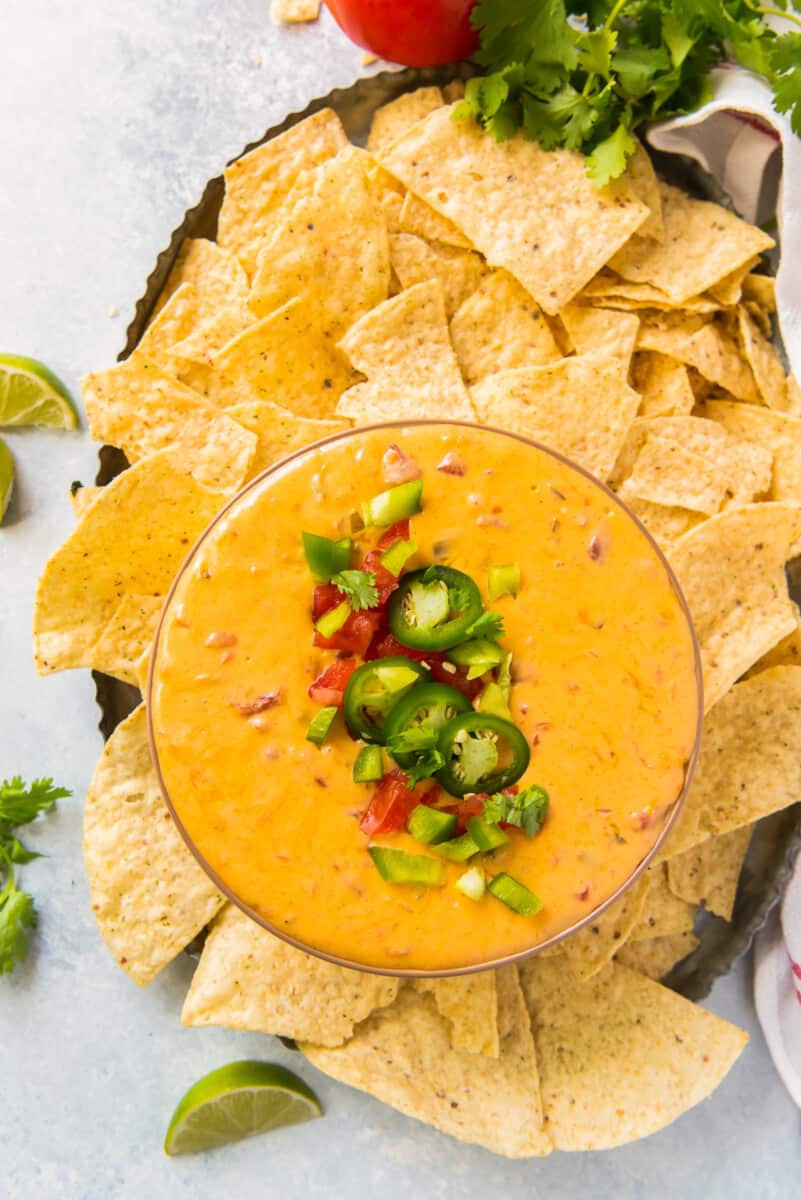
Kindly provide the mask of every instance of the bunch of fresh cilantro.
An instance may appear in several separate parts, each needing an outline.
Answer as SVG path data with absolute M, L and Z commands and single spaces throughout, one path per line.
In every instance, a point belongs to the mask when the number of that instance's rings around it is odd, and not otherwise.
M 26 848 L 16 835 L 16 829 L 31 822 L 42 813 L 52 808 L 57 800 L 71 795 L 70 791 L 53 786 L 52 778 L 35 779 L 28 788 L 18 775 L 0 784 L 0 975 L 11 972 L 27 953 L 28 935 L 37 920 L 33 897 L 16 886 L 15 867 L 41 856 Z
M 588 154 L 588 172 L 598 187 L 621 175 L 636 147 L 633 133 L 643 124 L 693 111 L 709 98 L 709 70 L 723 61 L 734 60 L 765 77 L 773 87 L 776 110 L 789 114 L 793 130 L 801 136 L 801 18 L 796 13 L 800 0 L 774 0 L 776 7 L 763 7 L 751 0 L 479 0 L 470 17 L 480 36 L 480 48 L 474 59 L 488 72 L 469 81 L 457 117 L 473 116 L 500 141 L 510 137 L 521 125 L 525 135 L 548 149 L 564 147 Z M 799 30 L 779 34 L 763 20 L 770 15 L 784 17 Z

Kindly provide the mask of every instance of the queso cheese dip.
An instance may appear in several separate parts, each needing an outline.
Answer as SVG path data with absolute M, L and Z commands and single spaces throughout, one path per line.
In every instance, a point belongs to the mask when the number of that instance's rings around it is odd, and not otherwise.
M 153 744 L 165 793 L 191 846 L 229 894 L 275 931 L 304 946 L 353 965 L 392 971 L 449 971 L 484 965 L 536 947 L 586 918 L 621 888 L 654 846 L 682 791 L 697 738 L 700 700 L 695 645 L 685 610 L 661 554 L 622 506 L 589 476 L 541 447 L 491 429 L 433 422 L 349 432 L 292 457 L 254 482 L 220 515 L 192 552 L 168 600 L 155 649 L 150 702 Z M 413 689 L 422 687 L 429 707 L 409 705 Z

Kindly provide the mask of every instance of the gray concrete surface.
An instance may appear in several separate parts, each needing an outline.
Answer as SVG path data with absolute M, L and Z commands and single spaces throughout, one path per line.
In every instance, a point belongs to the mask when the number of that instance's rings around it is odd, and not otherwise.
M 100 746 L 91 680 L 84 671 L 37 679 L 30 660 L 29 631 L 34 584 L 43 563 L 73 525 L 66 493 L 71 479 L 92 479 L 96 451 L 86 434 L 18 433 L 7 436 L 19 469 L 19 492 L 0 536 L 0 774 L 52 774 L 76 793 L 29 840 L 49 855 L 23 871 L 40 904 L 41 922 L 31 958 L 13 977 L 0 979 L 0 1074 L 2 1081 L 0 1196 L 12 1200 L 160 1200 L 234 1195 L 239 1200 L 375 1197 L 384 1200 L 502 1196 L 507 1200 L 640 1200 L 787 1200 L 801 1191 L 801 1133 L 798 1114 L 773 1070 L 753 1013 L 748 961 L 717 985 L 708 1006 L 749 1029 L 753 1042 L 717 1094 L 664 1132 L 621 1151 L 512 1163 L 461 1145 L 327 1079 L 268 1037 L 182 1029 L 177 1018 L 193 965 L 183 956 L 143 993 L 114 966 L 94 927 L 81 860 L 81 804 Z M 0 34 L 0 347 L 44 358 L 74 388 L 83 372 L 112 363 L 156 254 L 183 213 L 223 162 L 285 113 L 361 73 L 360 56 L 325 18 L 315 27 L 278 30 L 269 23 L 268 0 L 72 0 L 4 0 Z M 195 1159 L 168 1161 L 161 1151 L 162 1135 L 176 1099 L 199 1074 L 245 1055 L 278 1059 L 295 1065 L 322 1096 L 326 1120 Z

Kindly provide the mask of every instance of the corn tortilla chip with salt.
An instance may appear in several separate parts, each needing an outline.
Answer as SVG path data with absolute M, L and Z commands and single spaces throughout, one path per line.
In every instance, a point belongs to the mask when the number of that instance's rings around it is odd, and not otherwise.
M 276 23 L 302 23 L 315 21 L 319 15 L 322 0 L 271 0 L 271 18 Z
M 374 1095 L 383 1102 L 461 1140 L 478 1144 L 510 1158 L 548 1155 L 552 1144 L 542 1122 L 536 1053 L 516 967 L 505 967 L 497 973 L 497 988 L 500 1043 L 498 1059 L 451 1047 L 448 1024 L 437 1009 L 433 998 L 404 986 L 394 1004 L 375 1013 L 357 1029 L 349 1043 L 332 1051 L 303 1043 L 301 1050 L 313 1064 L 336 1079 Z
M 743 281 L 753 267 L 760 261 L 758 254 L 730 273 L 726 275 L 717 283 L 707 290 L 708 295 L 725 307 L 731 307 L 738 303 L 742 296 Z
M 413 193 L 407 192 L 402 201 L 398 219 L 399 231 L 413 234 L 428 241 L 439 242 L 467 249 L 473 248 L 468 238 L 450 221 Z
M 156 365 L 135 356 L 108 370 L 87 376 L 82 382 L 82 391 L 91 432 L 94 439 L 120 447 L 132 464 L 154 452 L 166 449 L 178 449 L 200 484 L 214 491 L 235 492 L 243 482 L 256 447 L 256 438 L 224 413 L 205 403 L 202 397 L 161 372 Z
M 258 445 L 250 466 L 249 478 L 253 478 L 268 467 L 292 453 L 313 443 L 350 427 L 350 422 L 342 419 L 319 420 L 299 417 L 288 410 L 266 401 L 251 401 L 233 406 L 226 411 L 243 427 L 258 435 Z
M 450 329 L 454 350 L 467 385 L 472 385 L 489 375 L 506 370 L 552 363 L 562 357 L 544 314 L 534 300 L 507 271 L 494 271 L 483 279 L 476 291 L 467 299 L 452 319 Z
M 676 440 L 659 436 L 649 432 L 641 448 L 631 473 L 619 489 L 621 499 L 635 498 L 666 506 L 675 506 L 705 515 L 712 515 L 720 509 L 726 490 L 725 480 L 714 464 Z
M 740 681 L 724 696 L 706 717 L 698 765 L 691 788 L 679 817 L 659 855 L 669 859 L 707 840 L 737 830 L 797 802 L 801 794 L 801 760 L 797 752 L 801 739 L 801 666 L 776 666 Z
M 744 278 L 742 291 L 744 302 L 754 302 L 768 314 L 776 313 L 776 293 L 774 277 L 756 273 L 749 273 Z
M 710 314 L 720 311 L 721 305 L 707 296 L 692 297 L 679 305 L 675 304 L 665 292 L 646 283 L 635 283 L 622 279 L 609 269 L 603 269 L 583 289 L 579 298 L 581 302 L 597 302 L 612 308 L 638 310 L 642 308 L 668 312 L 679 309 L 685 313 Z
M 314 1041 L 328 1047 L 339 1046 L 353 1035 L 354 1027 L 377 1009 L 392 1003 L 399 987 L 396 979 L 343 968 L 296 949 L 257 924 L 233 904 L 227 904 L 213 924 L 183 1006 L 181 1020 L 185 1026 L 222 1026 Z
M 642 316 L 637 345 L 638 349 L 657 351 L 696 369 L 706 380 L 723 388 L 740 400 L 752 403 L 758 402 L 758 392 L 751 367 L 741 357 L 737 343 L 725 320 L 706 320 L 703 316 L 688 315 L 681 312 L 660 314 L 645 312 Z
M 42 674 L 91 664 L 91 649 L 126 594 L 164 596 L 194 541 L 225 502 L 225 494 L 204 489 L 178 455 L 164 450 L 145 459 L 115 478 L 83 515 L 66 541 L 52 554 L 39 581 L 34 614 L 34 645 L 37 670 Z
M 310 323 L 338 338 L 364 314 L 387 298 L 390 276 L 389 245 L 386 222 L 366 177 L 361 151 L 351 146 L 316 169 L 313 193 L 301 198 L 288 212 L 282 211 L 270 240 L 261 248 L 248 302 L 256 316 L 265 317 L 296 297 L 302 300 Z
M 349 330 L 341 345 L 355 368 L 367 376 L 367 381 L 356 385 L 342 394 L 336 411 L 338 416 L 345 416 L 361 422 L 413 418 L 422 416 L 474 420 L 474 410 L 462 379 L 450 339 L 441 284 L 434 280 L 411 287 L 374 309 Z
M 444 102 L 443 95 L 439 87 L 423 87 L 402 94 L 395 99 L 377 108 L 373 116 L 367 143 L 367 148 L 371 153 L 379 155 L 420 120 L 434 110 L 441 107 Z
M 687 600 L 700 646 L 704 675 L 705 711 L 709 710 L 756 660 L 796 627 L 797 610 L 788 594 L 784 567 L 801 539 L 801 505 L 788 502 L 772 502 L 725 510 L 685 534 L 671 549 L 669 559 Z
M 773 459 L 773 468 L 769 494 L 771 499 L 801 501 L 801 420 L 788 414 L 776 412 L 763 407 L 709 399 L 699 409 L 703 416 L 720 423 L 735 438 L 757 445 L 771 454 Z
M 478 287 L 487 272 L 481 256 L 472 251 L 446 245 L 435 246 L 414 235 L 402 233 L 390 237 L 390 254 L 392 266 L 401 284 L 404 289 L 435 278 L 442 284 L 446 315 L 449 321 L 459 308 Z
M 801 665 L 801 619 L 792 632 L 782 639 L 756 662 L 746 675 L 745 678 L 771 667 L 785 665 Z
M 412 191 L 461 229 L 492 266 L 507 268 L 546 312 L 555 314 L 577 294 L 648 217 L 651 211 L 624 187 L 596 190 L 587 176 L 583 156 L 569 151 L 545 151 L 519 134 L 499 144 L 471 120 L 452 120 L 452 106 L 434 110 L 379 156 L 384 165 Z
M 269 140 L 235 161 L 225 170 L 225 195 L 219 215 L 217 237 L 219 246 L 237 252 L 267 233 L 271 220 L 302 171 L 310 170 L 336 155 L 348 143 L 344 128 L 333 110 L 325 108 L 293 126 L 282 134 Z
M 521 976 L 535 1036 L 546 1124 L 556 1148 L 570 1151 L 613 1148 L 658 1131 L 710 1094 L 727 1073 L 748 1041 L 747 1034 L 659 984 L 614 962 L 585 984 L 578 987 L 569 965 L 562 957 L 542 959 L 538 956 L 523 964 Z
M 169 296 L 148 325 L 137 347 L 146 358 L 153 359 L 161 356 L 193 331 L 199 319 L 199 300 L 197 291 L 193 283 L 185 282 L 179 285 Z
M 137 984 L 144 986 L 186 946 L 212 918 L 224 900 L 190 852 L 174 824 L 161 795 L 151 754 L 144 706 L 139 706 L 112 734 L 99 761 L 90 786 L 84 814 L 84 859 L 91 892 L 93 911 L 104 940 L 119 963 Z
M 623 178 L 633 192 L 650 210 L 650 215 L 637 231 L 637 236 L 650 238 L 660 241 L 664 239 L 664 224 L 662 212 L 662 198 L 659 181 L 650 158 L 642 143 L 637 140 L 636 150 L 629 160 Z
M 628 939 L 639 920 L 650 886 L 648 875 L 643 875 L 616 901 L 581 930 L 567 938 L 562 944 L 568 961 L 578 977 L 583 981 L 589 979 L 604 967 Z
M 293 299 L 281 308 L 251 326 L 219 350 L 213 357 L 213 375 L 210 383 L 211 399 L 222 408 L 249 401 L 265 401 L 277 404 L 303 418 L 328 418 L 334 413 L 339 396 L 357 379 L 343 355 L 332 341 L 321 333 L 312 314 L 300 299 Z
M 566 328 L 577 354 L 601 354 L 619 358 L 627 370 L 636 344 L 640 321 L 637 315 L 616 310 L 572 304 L 565 307 L 559 315 Z
M 631 240 L 610 260 L 610 267 L 624 278 L 634 282 L 651 284 L 666 293 L 674 302 L 679 304 L 705 291 L 774 245 L 773 239 L 761 230 L 714 203 L 694 199 L 679 189 L 660 181 L 664 235 L 662 241 L 638 237 Z
M 441 1015 L 450 1024 L 450 1043 L 454 1050 L 464 1050 L 497 1058 L 500 1050 L 498 1019 L 498 1000 L 495 971 L 485 971 L 462 976 L 415 980 L 413 985 L 418 992 L 431 994 Z
M 721 836 L 708 839 L 693 849 L 672 857 L 666 864 L 670 889 L 687 902 L 704 906 L 707 910 L 727 920 L 731 920 L 741 870 L 754 831 L 751 826 L 743 826 Z
M 675 895 L 669 886 L 666 866 L 663 862 L 649 868 L 647 873 L 649 889 L 638 920 L 631 932 L 631 941 L 692 932 L 698 907 Z
M 677 507 L 668 507 L 630 496 L 626 498 L 627 506 L 646 528 L 659 547 L 666 553 L 675 542 L 704 518 L 688 509 Z
M 70 492 L 70 501 L 76 518 L 80 518 L 101 493 L 104 488 L 97 486 L 89 486 L 83 485 Z
M 629 942 L 623 946 L 616 958 L 616 962 L 656 981 L 661 980 L 676 964 L 695 951 L 700 944 L 700 939 L 690 931 Z
M 632 379 L 634 387 L 642 396 L 639 417 L 652 417 L 690 414 L 695 404 L 695 398 L 690 384 L 686 367 L 680 362 L 654 351 L 640 351 L 634 354 L 632 362 Z
M 162 290 L 151 318 L 151 325 L 179 286 L 186 284 L 193 286 L 203 319 L 210 317 L 217 309 L 229 303 L 237 296 L 245 299 L 248 289 L 247 278 L 236 256 L 216 243 L 202 238 L 187 238 L 182 244 Z
M 612 470 L 639 405 L 639 395 L 626 384 L 626 372 L 619 359 L 607 356 L 578 356 L 561 360 L 553 365 L 506 371 L 487 377 L 473 388 L 471 394 L 481 421 L 517 432 L 544 443 L 574 460 L 601 479 L 606 479 Z
M 790 398 L 788 394 L 785 374 L 778 353 L 772 343 L 766 339 L 743 305 L 738 306 L 738 321 L 739 333 L 744 355 L 752 370 L 761 402 L 770 408 L 785 412 L 790 406 Z
M 143 655 L 148 654 L 154 638 L 159 616 L 164 602 L 163 597 L 129 594 L 124 596 L 89 653 L 90 665 L 93 669 L 135 686 L 139 685 L 138 665 Z

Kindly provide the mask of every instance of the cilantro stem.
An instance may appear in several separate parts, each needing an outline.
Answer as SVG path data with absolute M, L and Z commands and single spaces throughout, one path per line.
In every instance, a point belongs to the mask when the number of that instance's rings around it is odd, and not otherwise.
M 610 30 L 613 26 L 621 10 L 628 2 L 628 0 L 617 0 L 617 1 L 604 23 L 603 28 L 605 30 Z
M 753 6 L 751 10 L 764 16 L 774 16 L 788 20 L 801 27 L 801 17 L 789 11 L 783 11 L 779 9 L 757 6 Z

